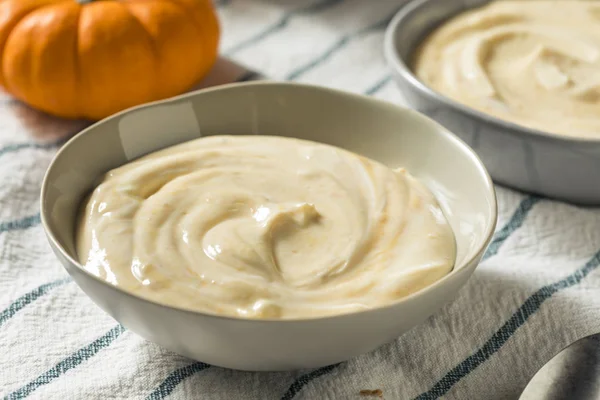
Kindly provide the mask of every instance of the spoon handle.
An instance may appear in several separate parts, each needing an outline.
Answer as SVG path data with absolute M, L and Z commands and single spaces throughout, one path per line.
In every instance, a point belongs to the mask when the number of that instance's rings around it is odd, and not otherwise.
M 579 340 L 568 346 L 556 355 L 537 372 L 520 396 L 519 400 L 560 400 L 564 399 L 585 400 L 600 399 L 600 334 L 595 334 Z

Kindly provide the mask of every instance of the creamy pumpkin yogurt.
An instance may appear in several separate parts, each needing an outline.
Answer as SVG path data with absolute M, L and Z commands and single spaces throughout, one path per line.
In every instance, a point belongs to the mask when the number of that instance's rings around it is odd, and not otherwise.
M 261 136 L 212 136 L 191 141 L 150 154 L 107 173 L 83 205 L 77 233 L 77 251 L 84 268 L 104 280 L 125 290 L 166 305 L 222 315 L 252 318 L 300 318 L 340 314 L 387 305 L 437 281 L 451 271 L 455 257 L 455 243 L 451 229 L 432 193 L 403 169 L 393 170 L 379 163 L 335 147 L 297 139 Z
M 580 0 L 539 0 L 519 1 L 499 0 L 461 14 L 449 20 L 433 32 L 424 42 L 416 54 L 414 69 L 417 76 L 428 85 L 443 94 L 470 107 L 523 126 L 563 135 L 583 137 L 600 137 L 600 2 Z

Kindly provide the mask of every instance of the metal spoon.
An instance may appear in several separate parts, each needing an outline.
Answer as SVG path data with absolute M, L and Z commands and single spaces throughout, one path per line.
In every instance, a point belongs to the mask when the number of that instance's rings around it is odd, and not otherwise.
M 592 400 L 600 399 L 600 334 L 595 334 L 576 341 L 564 349 L 555 356 L 538 371 L 530 381 L 518 400 L 557 400 L 561 399 Z

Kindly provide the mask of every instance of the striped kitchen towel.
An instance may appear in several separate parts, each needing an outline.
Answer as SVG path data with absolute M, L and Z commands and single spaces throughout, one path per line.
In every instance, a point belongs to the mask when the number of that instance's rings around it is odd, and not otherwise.
M 191 361 L 154 345 L 129 332 L 100 310 L 72 282 L 52 254 L 40 226 L 38 201 L 42 177 L 53 155 L 67 137 L 85 126 L 85 122 L 60 120 L 48 117 L 4 96 L 0 101 L 0 393 L 7 399 L 283 399 L 365 399 L 363 390 L 380 390 L 385 399 L 515 399 L 534 372 L 558 350 L 577 339 L 600 330 L 600 254 L 600 211 L 535 197 L 498 187 L 500 219 L 498 230 L 483 263 L 455 300 L 421 325 L 381 349 L 340 364 L 312 370 L 277 373 L 254 373 L 233 371 Z M 221 0 L 217 4 L 223 27 L 222 53 L 224 57 L 203 85 L 257 78 L 240 64 L 274 79 L 312 83 L 370 95 L 400 104 L 403 98 L 391 80 L 382 55 L 383 29 L 402 2 L 398 0 Z

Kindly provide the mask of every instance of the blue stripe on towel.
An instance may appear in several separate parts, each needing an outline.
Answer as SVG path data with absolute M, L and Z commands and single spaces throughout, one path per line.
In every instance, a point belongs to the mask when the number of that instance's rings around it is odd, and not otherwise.
M 41 223 L 40 215 L 38 212 L 37 214 L 16 220 L 5 222 L 0 222 L 0 233 L 8 232 L 16 230 L 25 230 L 38 225 Z
M 298 392 L 307 384 L 311 381 L 323 375 L 330 373 L 342 363 L 338 363 L 317 369 L 309 373 L 303 375 L 296 379 L 293 383 L 284 394 L 281 398 L 281 400 L 289 400 L 293 399 Z
M 293 17 L 304 14 L 314 14 L 344 1 L 345 0 L 323 0 L 303 8 L 286 13 L 282 18 L 262 31 L 251 37 L 246 39 L 230 48 L 225 50 L 224 54 L 228 56 L 252 45 L 256 44 L 271 35 L 285 28 Z
M 102 336 L 61 361 L 53 367 L 24 386 L 6 396 L 4 400 L 18 400 L 23 399 L 42 386 L 47 384 L 97 354 L 98 352 L 107 347 L 121 335 L 126 330 L 122 325 L 117 325 Z
M 392 76 L 388 74 L 383 78 L 378 81 L 369 88 L 364 92 L 367 95 L 373 95 L 383 88 L 387 83 L 391 81 L 392 77 Z
M 23 295 L 10 304 L 7 308 L 0 312 L 0 327 L 11 318 L 19 311 L 40 297 L 44 295 L 53 289 L 63 285 L 71 281 L 69 277 L 44 284 Z
M 514 232 L 521 227 L 526 217 L 536 203 L 537 204 L 542 198 L 535 196 L 529 196 L 522 200 L 521 202 L 507 224 L 502 229 L 496 233 L 485 254 L 481 260 L 485 260 L 497 254 L 498 251 L 504 243 L 512 234 Z
M 286 80 L 294 80 L 298 78 L 322 63 L 328 59 L 340 50 L 347 46 L 351 40 L 358 38 L 379 30 L 383 30 L 389 23 L 396 12 L 396 10 L 381 20 L 356 32 L 349 34 L 343 36 L 319 56 L 304 65 L 297 68 L 287 75 Z
M 540 309 L 541 305 L 548 299 L 558 292 L 578 284 L 590 273 L 596 269 L 600 264 L 600 250 L 581 268 L 574 273 L 563 279 L 543 287 L 530 296 L 516 312 L 505 322 L 503 326 L 492 335 L 485 344 L 471 355 L 461 362 L 440 379 L 433 387 L 415 398 L 417 400 L 431 400 L 439 398 L 448 392 L 453 386 L 487 360 L 500 349 L 525 322 Z
M 533 207 L 540 199 L 534 196 L 529 196 L 522 200 L 521 202 L 507 224 L 499 231 L 496 234 L 486 253 L 482 259 L 486 259 L 496 254 L 502 245 L 511 234 L 521 227 L 526 217 Z M 304 376 L 298 379 L 303 379 L 303 382 L 300 388 L 304 386 L 314 379 L 331 372 L 336 368 L 331 366 L 327 366 L 314 370 L 314 375 L 310 377 Z M 290 392 L 293 386 L 298 385 L 298 380 L 296 380 L 288 390 L 286 394 Z M 286 400 L 291 400 L 297 391 L 290 397 L 286 397 Z
M 178 369 L 171 373 L 151 394 L 146 397 L 146 400 L 162 400 L 172 393 L 173 390 L 184 380 L 188 377 L 198 372 L 210 367 L 211 365 L 200 362 L 197 362 Z

